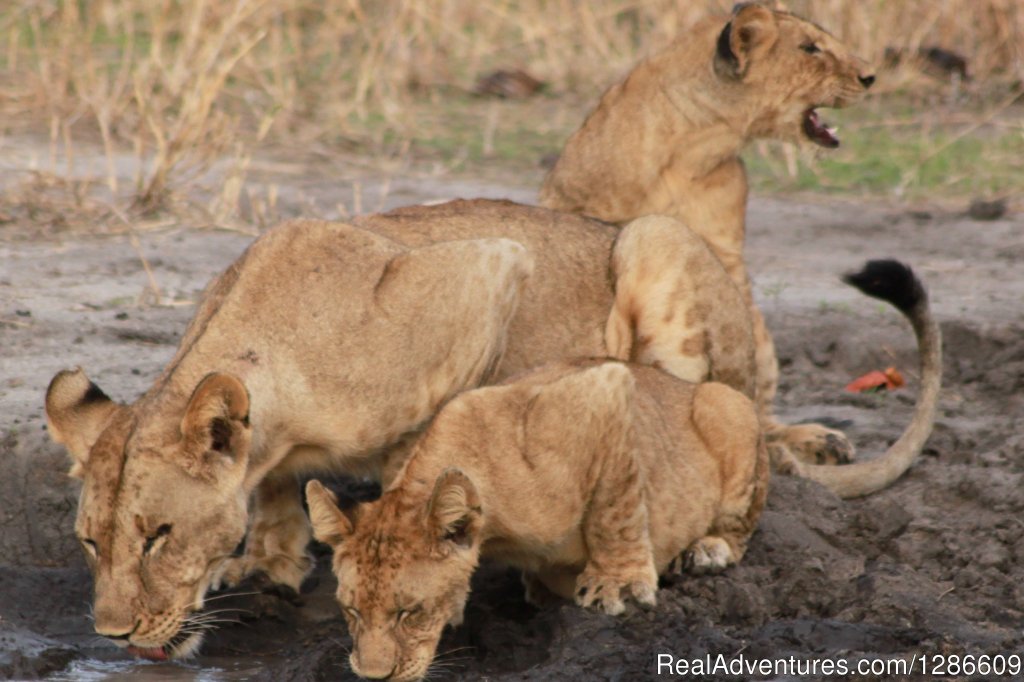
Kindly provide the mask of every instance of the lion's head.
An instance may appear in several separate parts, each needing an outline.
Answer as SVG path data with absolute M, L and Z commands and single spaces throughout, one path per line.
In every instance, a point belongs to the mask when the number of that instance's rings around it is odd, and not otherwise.
M 207 623 L 201 611 L 206 593 L 221 566 L 244 537 L 247 517 L 247 493 L 243 485 L 250 439 L 248 395 L 239 380 L 224 374 L 209 375 L 182 402 L 184 410 L 172 424 L 165 406 L 147 406 L 145 397 L 132 407 L 115 404 L 80 370 L 59 372 L 51 382 L 46 399 L 47 422 L 53 438 L 67 447 L 73 459 L 71 474 L 83 480 L 75 530 L 94 576 L 94 615 L 96 632 L 146 658 L 160 659 L 184 657 L 197 650 Z M 147 419 L 147 414 L 164 414 L 163 420 Z
M 333 569 L 338 581 L 337 597 L 353 640 L 350 662 L 353 671 L 362 677 L 400 682 L 422 679 L 429 671 L 444 626 L 460 624 L 479 555 L 482 514 L 479 497 L 471 481 L 460 470 L 448 469 L 434 481 L 410 480 L 386 492 L 380 499 L 347 513 L 338 509 L 335 496 L 317 481 L 310 481 L 306 490 L 314 536 L 334 548 Z
M 748 107 L 753 117 L 750 132 L 754 137 L 768 137 L 792 141 L 808 140 L 831 149 L 840 145 L 836 132 L 820 119 L 816 109 L 824 107 L 842 108 L 858 100 L 876 80 L 866 63 L 854 55 L 838 40 L 818 25 L 785 11 L 771 9 L 759 3 L 742 3 L 737 5 L 731 18 L 718 35 L 714 59 L 715 74 L 726 82 L 742 84 L 737 90 L 738 106 Z

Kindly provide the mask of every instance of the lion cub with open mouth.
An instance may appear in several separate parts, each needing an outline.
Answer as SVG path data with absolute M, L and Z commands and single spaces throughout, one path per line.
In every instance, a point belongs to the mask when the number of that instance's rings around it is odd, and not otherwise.
M 338 509 L 335 496 L 316 480 L 306 488 L 314 536 L 334 549 L 333 569 L 339 582 L 337 595 L 353 638 L 352 669 L 363 677 L 413 681 L 426 675 L 445 624 L 460 624 L 472 574 L 482 555 L 523 569 L 528 600 L 538 602 L 548 591 L 613 615 L 624 611 L 624 598 L 654 605 L 658 576 L 681 556 L 694 571 L 717 571 L 741 559 L 765 501 L 769 471 L 767 454 L 753 403 L 741 393 L 720 383 L 690 384 L 653 368 L 612 361 L 588 360 L 546 366 L 506 384 L 464 392 L 444 407 L 415 446 L 400 475 L 380 499 L 345 513 Z

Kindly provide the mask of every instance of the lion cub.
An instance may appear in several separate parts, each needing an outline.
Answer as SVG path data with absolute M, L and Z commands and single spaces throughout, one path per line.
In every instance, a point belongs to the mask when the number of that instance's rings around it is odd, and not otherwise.
M 745 145 L 755 139 L 776 139 L 836 148 L 840 143 L 835 130 L 824 123 L 817 110 L 850 106 L 862 98 L 876 80 L 868 65 L 820 26 L 762 2 L 739 2 L 729 16 L 708 16 L 665 48 L 639 63 L 621 82 L 610 87 L 578 130 L 571 136 L 540 190 L 541 206 L 579 214 L 622 225 L 641 216 L 668 215 L 702 236 L 733 280 L 749 308 L 755 342 L 757 399 L 769 449 L 781 457 L 794 456 L 806 463 L 844 463 L 853 459 L 855 449 L 843 432 L 817 424 L 785 425 L 775 420 L 773 412 L 779 369 L 772 337 L 755 302 L 744 257 L 748 179 L 740 154 Z
M 546 366 L 502 385 L 464 392 L 444 407 L 415 446 L 400 475 L 380 499 L 345 513 L 337 509 L 335 496 L 317 481 L 310 481 L 306 490 L 315 538 L 333 547 L 339 600 L 353 638 L 352 669 L 363 677 L 413 681 L 426 675 L 445 624 L 460 624 L 472 574 L 482 555 L 523 569 L 528 600 L 536 601 L 546 590 L 611 614 L 622 613 L 626 596 L 644 604 L 654 604 L 658 577 L 680 556 L 696 571 L 717 571 L 741 559 L 764 504 L 769 472 L 767 454 L 753 403 L 741 393 L 720 383 L 690 384 L 653 368 L 612 361 L 587 360 Z

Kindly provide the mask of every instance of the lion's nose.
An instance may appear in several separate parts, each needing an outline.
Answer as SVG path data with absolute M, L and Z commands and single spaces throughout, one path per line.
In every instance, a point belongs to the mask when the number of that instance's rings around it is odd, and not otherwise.
M 868 75 L 866 76 L 858 76 L 858 79 L 865 89 L 867 89 L 871 87 L 875 81 L 875 75 Z
M 123 631 L 114 630 L 110 628 L 104 628 L 101 626 L 96 626 L 94 629 L 99 635 L 115 642 L 127 643 L 134 632 L 135 629 Z
M 98 635 L 114 641 L 128 641 L 138 628 L 140 622 L 136 622 L 132 627 L 126 627 L 127 623 L 122 622 L 118 623 L 114 618 L 103 618 L 98 612 L 94 624 L 94 629 Z

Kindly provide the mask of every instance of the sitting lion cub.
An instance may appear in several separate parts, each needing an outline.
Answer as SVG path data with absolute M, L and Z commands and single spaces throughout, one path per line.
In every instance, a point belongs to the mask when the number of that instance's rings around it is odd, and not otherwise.
M 757 400 L 770 452 L 790 453 L 805 462 L 845 462 L 852 459 L 855 449 L 843 433 L 817 424 L 785 425 L 775 421 L 772 408 L 779 372 L 773 340 L 754 301 L 744 257 L 748 181 L 740 154 L 746 143 L 760 138 L 812 143 L 829 149 L 840 146 L 835 130 L 826 125 L 817 111 L 822 108 L 842 108 L 857 102 L 876 81 L 868 65 L 822 27 L 763 2 L 737 2 L 730 16 L 708 16 L 665 48 L 639 63 L 621 82 L 610 87 L 578 130 L 571 136 L 540 191 L 541 206 L 589 216 L 620 225 L 647 214 L 669 215 L 701 235 L 722 263 L 749 306 L 755 341 Z
M 741 559 L 763 506 L 770 472 L 753 402 L 738 391 L 719 383 L 690 384 L 653 368 L 612 361 L 582 361 L 545 366 L 508 384 L 464 392 L 444 408 L 415 447 L 401 475 L 383 496 L 347 515 L 338 509 L 334 496 L 316 480 L 308 482 L 307 495 L 315 537 L 333 547 L 340 602 L 354 640 L 351 664 L 356 674 L 373 679 L 416 680 L 426 675 L 444 625 L 460 623 L 472 575 L 481 554 L 523 568 L 528 600 L 546 590 L 613 615 L 623 612 L 625 596 L 653 606 L 659 576 L 682 552 L 695 570 L 719 570 Z

